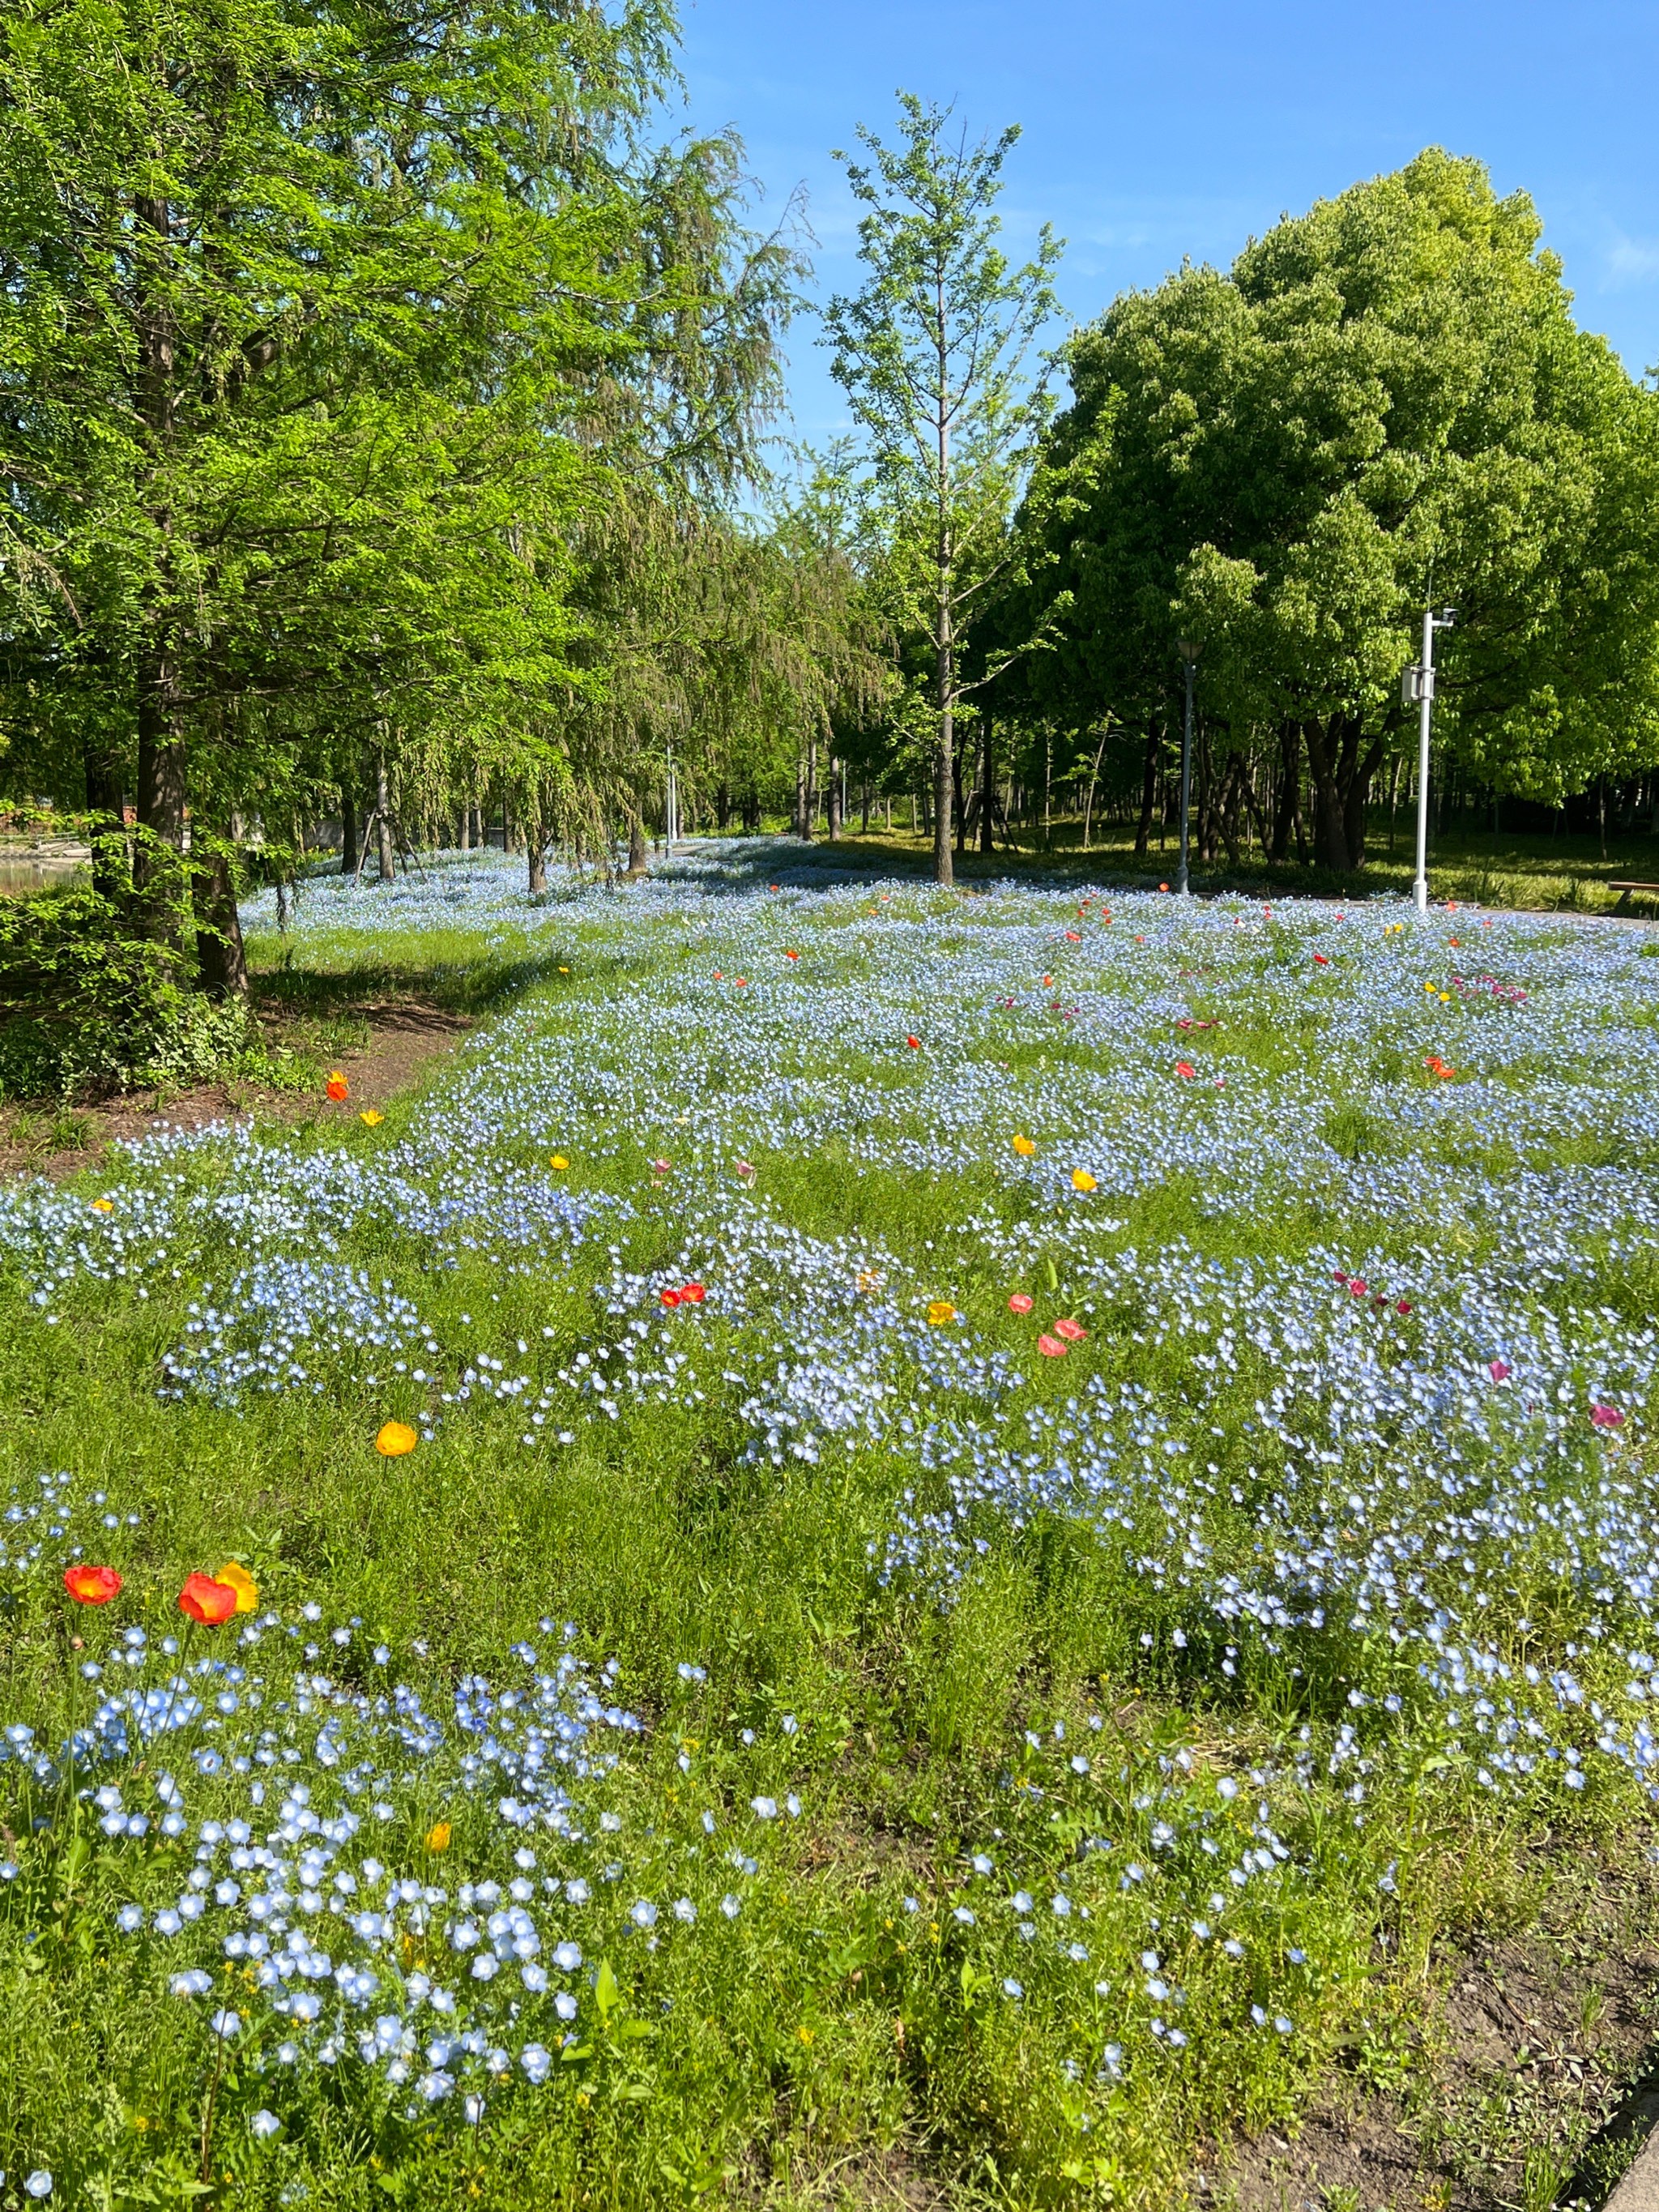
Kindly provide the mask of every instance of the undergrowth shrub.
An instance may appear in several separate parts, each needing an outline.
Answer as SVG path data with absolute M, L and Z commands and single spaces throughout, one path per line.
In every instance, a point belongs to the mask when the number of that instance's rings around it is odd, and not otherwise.
M 191 988 L 187 964 L 180 951 L 139 936 L 118 906 L 88 886 L 77 884 L 0 905 L 0 1097 L 34 1098 L 185 1084 L 222 1072 L 244 1073 L 264 1055 L 260 1036 L 240 1001 L 214 1002 Z

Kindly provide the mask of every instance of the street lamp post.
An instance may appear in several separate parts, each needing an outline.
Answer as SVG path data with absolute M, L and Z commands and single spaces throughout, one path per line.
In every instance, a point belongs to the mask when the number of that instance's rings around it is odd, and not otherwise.
M 1193 735 L 1194 678 L 1200 647 L 1194 641 L 1179 640 L 1178 649 L 1185 667 L 1185 703 L 1182 744 L 1180 818 L 1180 854 L 1176 888 L 1181 896 L 1189 896 L 1189 873 L 1188 857 L 1191 761 Z
M 678 837 L 678 793 L 672 740 L 667 746 L 667 768 L 665 801 L 665 855 L 672 855 L 673 846 Z
M 1435 688 L 1433 641 L 1436 631 L 1452 629 L 1457 617 L 1455 608 L 1425 606 L 1422 661 L 1406 669 L 1402 680 L 1402 703 L 1419 706 L 1419 736 L 1416 872 L 1413 884 L 1413 902 L 1419 913 L 1427 912 L 1428 898 L 1426 868 L 1431 713 Z

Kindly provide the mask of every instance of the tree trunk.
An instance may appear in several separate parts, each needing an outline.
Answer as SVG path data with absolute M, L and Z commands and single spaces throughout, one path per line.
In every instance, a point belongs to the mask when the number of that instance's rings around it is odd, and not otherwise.
M 723 836 L 728 828 L 732 811 L 731 796 L 728 784 L 723 781 L 717 787 L 715 795 L 716 823 L 719 832 Z
M 538 819 L 532 819 L 527 826 L 528 888 L 531 896 L 538 896 L 545 892 L 547 886 L 545 856 L 550 837 L 547 826 Z
M 1110 726 L 1109 714 L 1103 726 L 1101 736 L 1092 766 L 1084 806 L 1082 851 L 1087 853 L 1091 848 L 1093 810 L 1099 770 Z
M 1304 727 L 1312 786 L 1314 859 L 1316 866 L 1340 873 L 1350 866 L 1344 805 L 1339 785 L 1337 717 L 1333 716 L 1331 730 L 1316 719 L 1310 719 Z
M 342 874 L 351 875 L 355 867 L 358 839 L 358 827 L 354 794 L 349 786 L 342 783 L 341 789 L 342 853 L 341 869 Z
M 88 739 L 84 750 L 86 807 L 89 817 L 88 836 L 92 851 L 92 876 L 94 892 L 114 903 L 124 900 L 131 890 L 131 878 L 119 770 L 100 744 Z
M 194 896 L 197 912 L 196 953 L 199 980 L 205 989 L 216 997 L 246 997 L 248 982 L 244 947 L 228 858 L 222 850 L 216 850 L 196 872 Z
M 832 842 L 840 842 L 842 833 L 841 782 L 836 762 L 832 757 L 827 763 L 829 779 L 827 788 L 828 821 L 828 840 Z
M 376 823 L 378 836 L 378 873 L 381 882 L 390 882 L 394 877 L 394 854 L 384 750 L 376 758 Z
M 1293 828 L 1299 825 L 1299 790 L 1301 767 L 1301 726 L 1288 719 L 1281 725 L 1279 773 L 1275 781 L 1273 827 L 1268 858 L 1274 862 L 1285 862 L 1289 857 Z
M 137 719 L 138 737 L 137 811 L 140 835 L 135 856 L 134 878 L 147 933 L 158 941 L 179 945 L 182 935 L 182 871 L 177 856 L 183 854 L 185 834 L 185 748 L 179 727 L 177 665 L 169 653 L 149 657 L 141 674 Z
M 952 806 L 955 772 L 954 707 L 951 653 L 948 641 L 941 645 L 939 662 L 939 695 L 940 724 L 934 767 L 933 817 L 933 875 L 936 884 L 945 888 L 954 884 L 952 847 Z
M 1134 846 L 1135 856 L 1143 858 L 1147 854 L 1156 806 L 1161 748 L 1161 730 L 1156 721 L 1149 721 L 1144 750 L 1142 795 Z
M 629 838 L 628 873 L 635 877 L 646 874 L 647 866 L 647 842 L 642 816 L 637 809 L 632 809 L 628 817 Z

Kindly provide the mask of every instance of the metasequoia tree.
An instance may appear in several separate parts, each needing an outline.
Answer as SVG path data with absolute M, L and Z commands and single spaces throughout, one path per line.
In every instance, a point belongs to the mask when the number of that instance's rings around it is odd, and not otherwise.
M 957 714 L 967 691 L 986 678 L 964 673 L 962 637 L 1005 576 L 1012 550 L 1006 526 L 1047 410 L 1042 384 L 1029 381 L 1037 335 L 1057 310 L 1050 281 L 1060 247 L 1045 226 L 1035 259 L 1014 269 L 998 245 L 1002 167 L 1018 131 L 975 144 L 950 131 L 950 112 L 902 93 L 899 143 L 890 146 L 860 127 L 869 163 L 840 155 L 863 213 L 859 231 L 866 280 L 858 294 L 833 297 L 823 313 L 834 374 L 847 392 L 883 516 L 887 611 L 897 627 L 927 641 L 934 796 L 934 878 L 951 884 Z

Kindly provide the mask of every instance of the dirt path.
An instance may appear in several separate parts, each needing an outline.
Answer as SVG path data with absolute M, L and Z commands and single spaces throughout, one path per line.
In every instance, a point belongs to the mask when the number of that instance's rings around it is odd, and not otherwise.
M 416 1081 L 434 1060 L 447 1055 L 474 1025 L 471 1018 L 416 999 L 362 1005 L 356 1011 L 370 1030 L 367 1045 L 341 1051 L 336 1062 L 351 1085 L 349 1105 L 332 1105 L 317 1091 L 276 1091 L 251 1082 L 202 1084 L 165 1096 L 134 1094 L 77 1108 L 59 1117 L 49 1108 L 0 1115 L 0 1176 L 40 1174 L 64 1181 L 95 1162 L 111 1142 L 138 1139 L 167 1129 L 193 1130 L 216 1121 L 298 1121 L 317 1114 L 353 1113 L 384 1103 Z M 59 1141 L 66 1122 L 74 1127 L 77 1141 L 66 1145 Z
M 1498 2212 L 1498 2208 L 1601 2204 L 1650 2128 L 1655 2039 L 1659 2026 L 1659 1867 L 1644 1856 L 1598 1864 L 1592 1847 L 1535 1850 L 1515 1926 L 1480 1942 L 1453 1962 L 1442 1998 L 1425 1992 L 1420 2028 L 1406 2045 L 1387 2034 L 1335 2076 L 1298 2131 L 1272 2130 L 1193 2176 L 1194 2200 L 1251 2212 L 1318 2212 L 1339 2204 L 1353 2212 Z M 1378 2075 L 1403 2077 L 1392 2094 L 1378 2085 Z

